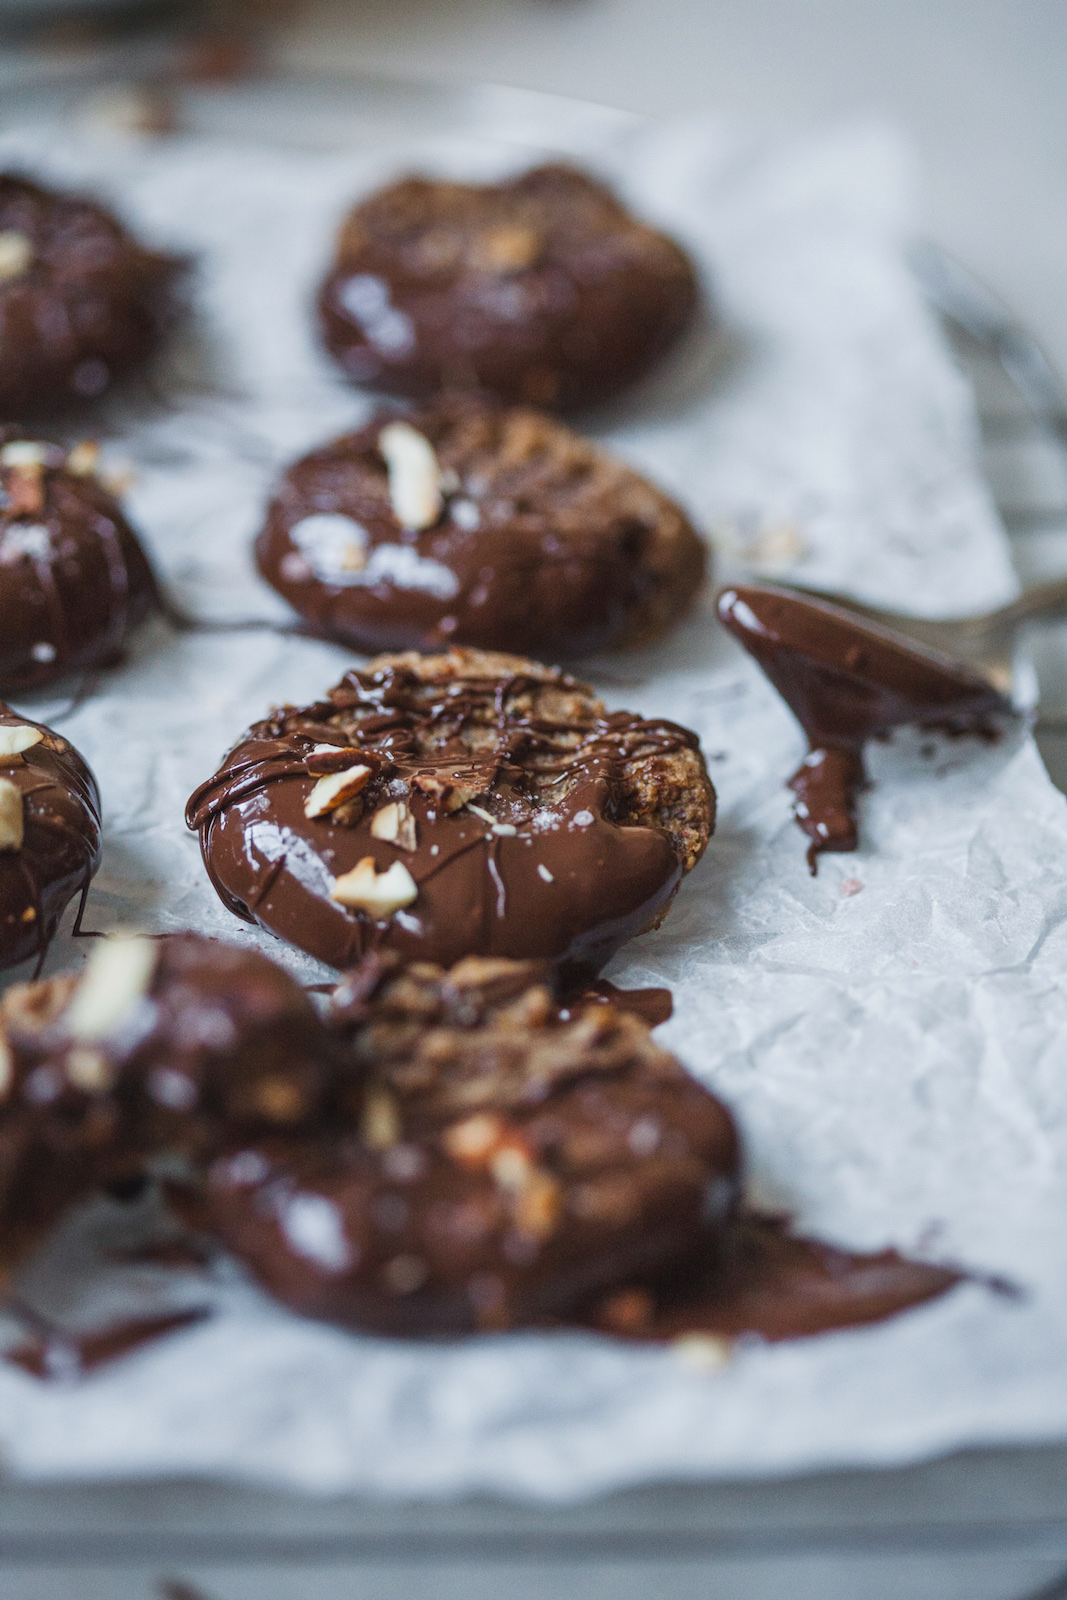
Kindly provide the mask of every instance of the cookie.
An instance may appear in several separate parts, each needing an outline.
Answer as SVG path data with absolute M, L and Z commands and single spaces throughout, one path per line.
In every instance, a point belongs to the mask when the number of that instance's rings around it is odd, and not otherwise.
M 96 448 L 86 443 L 69 452 L 51 443 L 19 437 L 15 429 L 0 430 L 0 692 L 14 694 L 41 687 L 75 671 L 108 665 L 120 658 L 124 638 L 158 603 L 158 590 L 149 561 L 114 496 L 95 475 Z
M 467 954 L 548 959 L 576 976 L 593 976 L 628 938 L 660 923 L 682 878 L 699 860 L 714 825 L 714 795 L 695 735 L 674 723 L 607 711 L 589 688 L 555 669 L 518 657 L 468 649 L 435 656 L 385 655 L 350 673 L 323 700 L 305 707 L 284 707 L 248 730 L 187 804 L 187 823 L 199 832 L 208 874 L 228 908 L 338 969 L 353 965 L 368 951 L 385 947 L 447 966 Z
M 404 1334 L 445 1334 L 528 1325 L 564 1317 L 609 1286 L 685 1259 L 730 1216 L 738 1193 L 739 1143 L 728 1111 L 655 1044 L 643 1023 L 607 1004 L 559 1007 L 543 965 L 471 958 L 450 969 L 372 957 L 335 996 L 335 1021 L 353 1028 L 349 1084 L 327 1135 L 313 1140 L 238 1142 L 212 1166 L 197 1219 L 242 1260 L 273 1295 L 301 1312 L 355 1327 Z
M 634 219 L 609 188 L 569 165 L 546 165 L 499 184 L 473 185 L 410 176 L 357 204 L 342 227 L 333 265 L 320 291 L 318 302 L 323 342 L 350 380 L 420 400 L 447 389 L 483 390 L 509 402 L 566 410 L 609 399 L 644 375 L 677 339 L 694 313 L 700 295 L 693 265 L 677 243 Z
M 140 245 L 108 210 L 86 197 L 48 189 L 8 172 L 0 175 L 0 420 L 59 411 L 101 395 L 116 377 L 143 363 L 155 350 L 170 308 L 171 290 L 182 264 Z
M 297 1132 L 323 1124 L 338 1047 L 301 988 L 265 956 L 190 934 L 154 939 L 130 935 L 99 940 L 82 975 L 14 986 L 0 1005 L 0 1046 L 5 1065 L 0 1092 L 0 1238 L 10 1271 L 72 1203 L 98 1187 L 140 1177 L 152 1157 L 181 1158 L 185 1165 L 211 1161 L 228 1139 L 247 1133 Z
M 445 399 L 405 418 L 383 417 L 298 461 L 286 472 L 255 546 L 262 576 L 321 634 L 366 652 L 384 649 L 439 649 L 455 643 L 552 657 L 644 643 L 664 633 L 692 601 L 704 578 L 705 548 L 680 507 L 635 472 L 547 416 L 525 409 L 504 410 L 469 400 Z
M 0 701 L 0 968 L 12 967 L 35 955 L 42 956 L 54 937 L 60 918 L 75 894 L 84 896 L 100 862 L 100 799 L 95 779 L 85 761 L 68 741 L 44 725 L 20 716 Z
M 724 589 L 718 600 L 719 619 L 756 660 L 795 714 L 809 740 L 809 754 L 788 783 L 796 795 L 794 810 L 797 822 L 810 839 L 807 860 L 813 876 L 820 852 L 853 851 L 858 845 L 857 800 L 866 783 L 861 750 L 868 739 L 886 736 L 893 728 L 910 725 L 957 734 L 995 735 L 995 719 L 1013 715 L 1011 703 L 990 681 L 957 662 L 876 624 L 863 622 L 846 609 L 772 585 Z

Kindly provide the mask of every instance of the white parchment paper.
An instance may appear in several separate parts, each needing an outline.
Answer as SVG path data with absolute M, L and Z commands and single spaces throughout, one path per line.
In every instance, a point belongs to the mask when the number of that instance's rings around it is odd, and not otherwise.
M 655 1478 L 772 1473 L 842 1462 L 896 1462 L 968 1442 L 1046 1438 L 1067 1430 L 1067 989 L 1067 809 L 1022 730 L 997 745 L 923 743 L 907 734 L 873 751 L 858 854 L 826 858 L 812 880 L 783 784 L 804 750 L 799 728 L 757 670 L 717 628 L 708 603 L 661 647 L 584 666 L 611 704 L 673 716 L 699 730 L 721 800 L 719 831 L 661 931 L 634 942 L 611 969 L 621 984 L 667 983 L 677 1006 L 661 1036 L 739 1115 L 757 1197 L 791 1208 L 801 1227 L 858 1248 L 889 1246 L 1011 1277 L 1025 1294 L 1011 1302 L 973 1285 L 883 1325 L 774 1347 L 745 1341 L 720 1373 L 695 1373 L 670 1352 L 628 1348 L 594 1336 L 504 1336 L 430 1347 L 351 1335 L 291 1317 L 223 1264 L 209 1277 L 94 1264 L 94 1253 L 153 1220 L 102 1201 L 77 1218 L 27 1277 L 27 1294 L 76 1321 L 94 1275 L 93 1305 L 215 1304 L 214 1318 L 70 1385 L 41 1383 L 0 1363 L 0 1454 L 6 1471 L 29 1478 L 196 1474 L 405 1495 L 494 1491 L 563 1498 Z M 694 123 L 595 138 L 591 153 L 645 211 L 683 235 L 704 265 L 721 318 L 640 392 L 589 425 L 681 498 L 724 549 L 768 556 L 803 579 L 930 615 L 981 609 L 1010 598 L 1015 584 L 1005 542 L 976 467 L 972 402 L 902 262 L 910 220 L 908 156 L 890 135 L 861 128 L 776 146 Z M 412 163 L 477 175 L 520 164 L 524 153 L 483 135 L 452 134 L 420 149 L 314 153 L 187 138 L 116 148 L 38 128 L 5 137 L 0 156 L 110 193 L 146 234 L 198 256 L 197 321 L 156 403 L 112 409 L 108 452 L 136 469 L 128 503 L 160 569 L 188 607 L 213 616 L 286 614 L 255 577 L 247 551 L 269 486 L 286 459 L 362 418 L 367 403 L 335 380 L 311 337 L 307 301 L 341 209 L 359 192 Z M 239 732 L 271 703 L 316 697 L 349 659 L 336 647 L 265 633 L 178 636 L 155 623 L 62 725 L 99 774 L 106 809 L 106 857 L 91 898 L 90 926 L 188 927 L 263 946 L 306 979 L 322 970 L 236 923 L 213 895 L 181 816 L 185 798 Z M 83 959 L 83 949 L 60 939 L 49 970 Z M 47 720 L 66 705 L 55 696 L 24 707 Z

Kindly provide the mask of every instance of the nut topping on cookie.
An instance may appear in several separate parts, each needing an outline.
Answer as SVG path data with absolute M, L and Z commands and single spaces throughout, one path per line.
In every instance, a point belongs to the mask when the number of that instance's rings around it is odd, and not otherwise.
M 374 919 L 384 919 L 410 904 L 417 898 L 418 889 L 407 868 L 397 860 L 383 873 L 377 873 L 373 856 L 361 859 L 353 869 L 336 879 L 330 891 L 330 899 L 349 908 L 364 911 Z
M 10 779 L 0 778 L 0 851 L 21 851 L 24 839 L 24 805 L 22 792 Z
M 29 269 L 34 259 L 34 249 L 32 241 L 26 234 L 14 229 L 0 230 L 0 280 L 10 280 L 23 276 Z
M 6 764 L 19 757 L 22 753 L 43 741 L 44 733 L 42 729 L 27 725 L 0 726 L 0 763 Z
M 304 816 L 313 819 L 330 814 L 360 793 L 366 786 L 372 774 L 370 766 L 359 764 L 323 777 L 316 783 L 304 805 Z
M 378 437 L 378 447 L 388 467 L 390 501 L 395 516 L 403 529 L 419 532 L 431 526 L 439 520 L 443 503 L 438 462 L 431 445 L 426 438 L 408 423 L 399 420 L 383 428 Z

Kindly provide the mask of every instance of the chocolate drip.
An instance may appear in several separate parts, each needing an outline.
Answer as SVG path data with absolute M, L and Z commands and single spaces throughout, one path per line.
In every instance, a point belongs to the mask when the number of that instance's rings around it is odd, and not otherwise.
M 40 731 L 41 741 L 0 764 L 0 777 L 15 785 L 23 797 L 24 838 L 20 848 L 0 851 L 0 968 L 14 966 L 36 954 L 43 960 L 64 911 L 75 895 L 85 894 L 100 862 L 100 799 L 95 779 L 81 756 L 69 742 L 43 725 L 20 716 L 0 701 L 0 728 L 23 727 Z
M 5 1359 L 36 1378 L 70 1381 L 81 1377 L 146 1345 L 205 1320 L 211 1314 L 207 1309 L 197 1308 L 173 1313 L 118 1322 L 92 1333 L 78 1334 L 56 1330 L 38 1333 L 28 1341 L 6 1352 Z
M 991 737 L 995 732 L 994 718 L 1012 714 L 1011 703 L 984 678 L 954 661 L 877 625 L 863 623 L 845 609 L 769 586 L 724 589 L 717 602 L 720 620 L 756 660 L 795 714 L 809 739 L 810 753 L 788 783 L 796 794 L 795 817 L 811 840 L 807 861 L 814 876 L 821 851 L 854 851 L 858 839 L 856 800 L 865 783 L 862 750 L 866 741 L 904 725 Z
M 710 830 L 712 793 L 692 734 L 672 723 L 607 712 L 583 685 L 542 668 L 480 676 L 465 668 L 434 683 L 401 660 L 375 670 L 351 671 L 325 702 L 288 709 L 253 727 L 188 803 L 187 823 L 199 831 L 206 868 L 224 904 L 336 967 L 348 966 L 383 943 L 413 957 L 449 963 L 466 954 L 547 958 L 590 978 L 625 941 L 659 919 Z M 303 810 L 313 785 L 307 758 L 320 743 L 368 754 L 379 764 L 357 821 L 307 820 Z M 388 921 L 344 908 L 329 898 L 331 883 L 369 855 L 380 873 L 401 859 L 419 890 L 411 907 Z M 416 845 L 408 851 L 373 836 L 370 825 L 377 808 L 401 797 L 414 820 Z M 640 796 L 674 765 L 691 787 L 682 805 L 644 812 Z M 452 812 L 433 791 L 433 782 L 461 787 L 471 800 Z M 689 830 L 677 819 L 687 805 L 701 818 Z M 476 665 L 514 659 L 469 655 Z
M 640 1340 L 668 1341 L 699 1333 L 730 1339 L 750 1333 L 775 1342 L 884 1320 L 942 1294 L 967 1276 L 957 1269 L 912 1261 L 892 1250 L 869 1254 L 849 1252 L 817 1239 L 792 1235 L 785 1219 L 742 1214 L 708 1240 L 703 1253 L 665 1281 L 651 1285 L 632 1284 L 607 1296 L 583 1319 L 588 1327 Z

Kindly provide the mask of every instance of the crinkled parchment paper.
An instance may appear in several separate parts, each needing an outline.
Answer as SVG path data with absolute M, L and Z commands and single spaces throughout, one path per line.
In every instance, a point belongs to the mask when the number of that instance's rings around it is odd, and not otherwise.
M 1067 1428 L 1067 990 L 1067 810 L 1022 730 L 994 746 L 900 738 L 873 751 L 858 854 L 825 858 L 812 880 L 783 783 L 803 752 L 800 731 L 754 666 L 716 629 L 708 603 L 660 648 L 584 665 L 612 704 L 672 716 L 699 730 L 721 800 L 719 831 L 660 932 L 635 941 L 611 969 L 622 984 L 669 984 L 677 1011 L 660 1036 L 739 1114 L 758 1199 L 791 1208 L 801 1226 L 856 1248 L 889 1246 L 1011 1277 L 1025 1293 L 1012 1302 L 974 1284 L 886 1324 L 775 1347 L 745 1342 L 719 1373 L 693 1372 L 673 1354 L 581 1335 L 493 1337 L 431 1347 L 353 1336 L 289 1316 L 224 1265 L 209 1279 L 115 1266 L 96 1285 L 94 1302 L 144 1309 L 211 1298 L 216 1316 L 70 1386 L 42 1383 L 0 1364 L 0 1451 L 7 1471 L 28 1477 L 212 1474 L 331 1490 L 453 1494 L 480 1489 L 564 1498 L 646 1479 L 777 1472 L 834 1463 L 900 1461 L 968 1442 L 1049 1437 Z M 722 318 L 640 393 L 592 421 L 597 433 L 681 497 L 723 548 L 779 561 L 778 571 L 933 615 L 979 609 L 1009 598 L 1015 585 L 1002 533 L 976 470 L 972 403 L 901 261 L 908 224 L 908 160 L 890 135 L 862 129 L 776 146 L 689 124 L 601 139 L 591 154 L 646 211 L 683 235 L 704 264 Z M 343 204 L 391 172 L 415 164 L 486 175 L 521 159 L 486 137 L 451 136 L 423 149 L 312 153 L 185 139 L 114 149 L 36 129 L 9 136 L 0 154 L 63 180 L 92 180 L 150 236 L 196 254 L 198 314 L 156 402 L 111 411 L 108 455 L 134 464 L 129 508 L 179 599 L 204 615 L 285 615 L 254 575 L 247 551 L 268 487 L 286 458 L 365 416 L 366 401 L 336 382 L 310 335 L 307 300 Z M 343 650 L 265 632 L 180 636 L 155 623 L 62 725 L 99 773 L 107 816 L 105 861 L 90 900 L 90 927 L 196 928 L 265 947 L 304 979 L 322 972 L 228 916 L 207 884 L 182 803 L 236 735 L 271 703 L 314 697 L 343 671 Z M 77 1219 L 28 1278 L 39 1303 L 75 1317 L 93 1248 L 145 1223 L 132 1209 L 101 1201 Z M 83 959 L 84 948 L 61 939 L 49 970 Z M 45 719 L 64 709 L 57 696 L 24 706 Z

